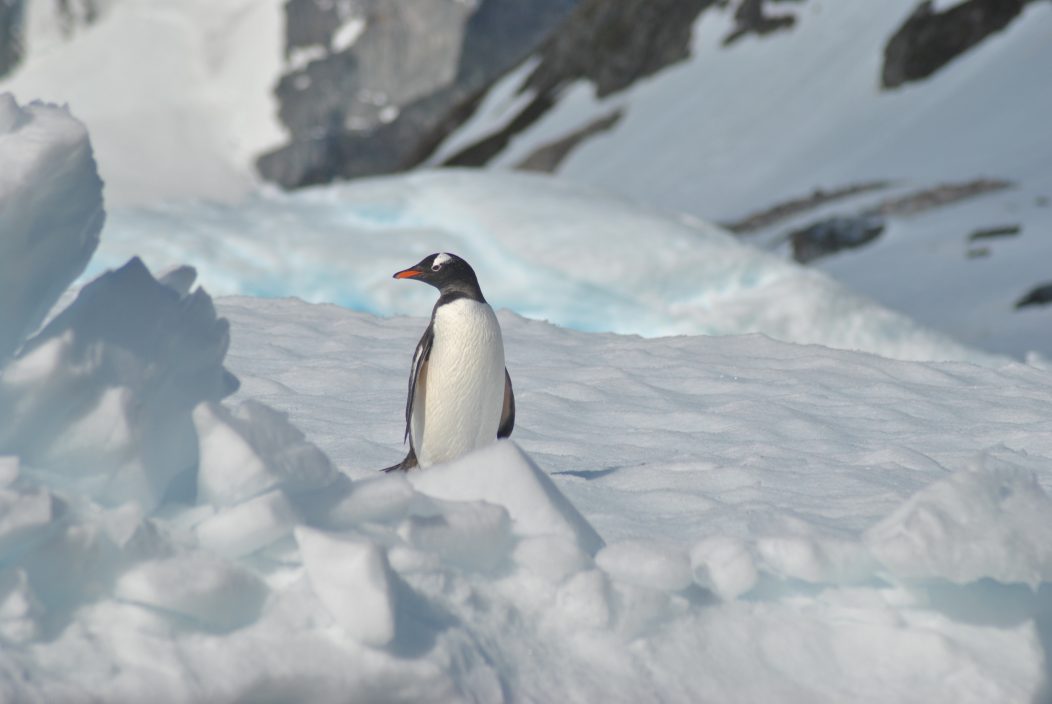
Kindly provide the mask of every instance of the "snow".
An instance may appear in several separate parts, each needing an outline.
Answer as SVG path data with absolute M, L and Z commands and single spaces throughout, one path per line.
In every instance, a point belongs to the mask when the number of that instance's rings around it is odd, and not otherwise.
M 237 200 L 255 188 L 254 160 L 261 152 L 284 141 L 285 135 L 277 120 L 277 103 L 271 92 L 282 70 L 284 45 L 283 3 L 278 0 L 188 0 L 160 5 L 148 0 L 111 0 L 101 5 L 96 23 L 63 37 L 60 13 L 54 2 L 27 2 L 25 61 L 13 74 L 0 82 L 0 92 L 11 92 L 21 101 L 37 99 L 68 105 L 90 130 L 102 178 L 107 183 L 107 205 L 200 197 Z
M 6 234 L 0 241 L 0 359 L 10 355 L 41 321 L 72 279 L 83 271 L 97 246 L 104 218 L 102 203 L 102 185 L 97 176 L 85 128 L 61 108 L 39 104 L 19 106 L 9 94 L 0 94 L 0 162 L 6 166 L 0 173 L 0 230 Z
M 693 27 L 691 57 L 600 101 L 590 83 L 581 80 L 561 90 L 556 106 L 515 139 L 493 162 L 494 169 L 509 169 L 536 150 L 618 109 L 623 115 L 615 126 L 576 147 L 558 169 L 558 175 L 668 211 L 728 222 L 813 192 L 873 181 L 890 181 L 894 188 L 808 212 L 751 235 L 752 243 L 770 247 L 795 229 L 833 215 L 856 215 L 892 195 L 982 178 L 1013 181 L 1015 188 L 915 216 L 889 218 L 887 231 L 872 245 L 819 260 L 814 264 L 854 290 L 971 345 L 1020 358 L 1033 349 L 1047 355 L 1052 348 L 1048 309 L 1013 312 L 1013 306 L 1031 287 L 1048 281 L 1049 239 L 1042 234 L 1052 227 L 1052 156 L 1045 118 L 1052 110 L 1046 66 L 1049 61 L 1052 6 L 1029 2 L 1019 18 L 926 80 L 883 92 L 879 85 L 884 43 L 918 5 L 914 0 L 891 0 L 879 3 L 842 3 L 811 0 L 790 9 L 799 18 L 794 28 L 761 37 L 747 36 L 725 48 L 721 41 L 733 28 L 732 10 L 706 9 Z M 533 67 L 527 65 L 507 75 L 490 90 L 475 115 L 440 146 L 430 163 L 435 164 L 508 124 L 531 95 L 516 93 Z M 1021 224 L 1022 236 L 990 245 L 990 256 L 970 258 L 968 236 L 978 228 Z
M 647 335 L 763 333 L 783 340 L 862 350 L 905 359 L 965 359 L 997 364 L 1000 359 L 957 344 L 846 290 L 827 276 L 742 244 L 717 227 L 694 219 L 678 219 L 584 187 L 538 175 L 485 173 L 465 170 L 414 173 L 286 194 L 263 194 L 238 207 L 208 204 L 123 210 L 110 215 L 104 243 L 85 276 L 91 277 L 136 255 L 158 271 L 193 260 L 207 289 L 218 294 L 300 297 L 315 302 L 329 302 L 382 315 L 419 313 L 433 305 L 428 287 L 390 287 L 390 275 L 431 252 L 454 251 L 479 271 L 488 302 L 575 329 Z
M 295 299 L 209 298 L 184 267 L 155 278 L 141 262 L 134 260 L 94 280 L 0 366 L 0 615 L 0 701 L 347 701 L 570 701 L 1030 702 L 1048 692 L 1052 557 L 1049 536 L 1052 443 L 1047 408 L 1052 385 L 1049 369 L 1020 363 L 918 362 L 750 335 L 644 337 L 579 331 L 499 312 L 519 410 L 515 436 L 448 463 L 397 477 L 375 471 L 402 456 L 405 375 L 425 317 L 385 317 Z M 67 115 L 41 136 L 58 144 L 75 123 Z M 427 231 L 400 235 L 422 251 L 431 246 Z M 24 287 L 50 274 L 43 268 L 21 272 Z M 96 203 L 80 200 L 83 221 L 94 217 Z M 98 181 L 89 171 L 75 181 L 85 190 Z M 2 235 L 18 240 L 34 218 Z M 43 172 L 33 192 L 51 195 Z

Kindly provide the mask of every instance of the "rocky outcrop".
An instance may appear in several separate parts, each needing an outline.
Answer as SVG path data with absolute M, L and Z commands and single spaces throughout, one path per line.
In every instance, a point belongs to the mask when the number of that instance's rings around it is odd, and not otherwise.
M 516 169 L 527 171 L 554 172 L 571 151 L 583 142 L 592 137 L 607 131 L 614 127 L 620 120 L 623 114 L 619 109 L 593 121 L 563 138 L 539 147 L 515 165 Z
M 578 0 L 481 0 L 476 4 L 453 0 L 363 0 L 336 2 L 317 0 L 290 0 L 286 6 L 289 68 L 276 90 L 281 105 L 280 116 L 293 135 L 289 145 L 263 156 L 257 163 L 263 177 L 290 188 L 342 178 L 395 172 L 410 168 L 428 156 L 437 143 L 469 116 L 484 89 L 534 49 L 570 11 Z
M 639 79 L 653 74 L 669 65 L 688 58 L 694 21 L 703 10 L 715 4 L 717 0 L 625 0 L 618 2 L 603 0 L 583 0 L 577 9 L 553 35 L 539 52 L 539 63 L 520 88 L 520 92 L 531 91 L 534 97 L 505 127 L 449 157 L 443 164 L 453 166 L 483 166 L 504 149 L 512 137 L 528 128 L 554 106 L 562 89 L 576 80 L 587 80 L 594 84 L 598 96 L 602 97 L 626 88 Z
M 1018 309 L 1030 306 L 1045 305 L 1052 303 L 1052 282 L 1034 287 L 1024 296 L 1015 303 L 1015 308 Z
M 765 35 L 778 30 L 791 28 L 795 25 L 796 17 L 792 13 L 768 14 L 765 8 L 765 0 L 742 0 L 734 15 L 736 25 L 733 31 L 724 38 L 723 43 L 726 46 L 749 34 Z
M 922 1 L 905 22 L 890 38 L 885 48 L 882 81 L 883 88 L 894 88 L 908 82 L 925 79 L 965 52 L 1007 26 L 1018 17 L 1029 0 L 966 0 L 942 12 L 936 11 L 931 0 Z
M 880 236 L 885 228 L 884 218 L 874 213 L 864 213 L 857 216 L 840 216 L 829 218 L 792 232 L 788 236 L 794 258 L 797 262 L 806 263 L 842 250 L 856 248 L 868 243 Z
M 0 0 L 0 78 L 11 71 L 22 60 L 24 48 L 23 39 L 24 0 Z

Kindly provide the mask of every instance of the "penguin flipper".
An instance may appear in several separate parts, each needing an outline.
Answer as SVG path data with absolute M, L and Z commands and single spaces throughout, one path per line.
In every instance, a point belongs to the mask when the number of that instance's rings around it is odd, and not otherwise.
M 505 369 L 505 381 L 504 398 L 500 423 L 497 433 L 498 439 L 509 437 L 512 433 L 515 421 L 515 404 L 512 383 L 507 369 Z
M 411 422 L 415 400 L 418 395 L 418 384 L 420 388 L 420 396 L 426 387 L 426 381 L 427 369 L 434 339 L 433 322 L 426 329 L 421 338 L 414 354 L 413 364 L 409 380 L 405 414 L 406 423 L 404 441 L 410 438 L 411 432 Z

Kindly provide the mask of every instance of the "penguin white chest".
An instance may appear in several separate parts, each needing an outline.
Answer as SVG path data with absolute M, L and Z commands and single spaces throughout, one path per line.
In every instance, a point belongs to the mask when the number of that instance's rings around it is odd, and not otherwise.
M 501 331 L 495 314 L 488 304 L 464 298 L 439 306 L 435 313 L 433 324 L 434 337 L 426 377 L 416 391 L 411 430 L 419 464 L 423 467 L 450 460 L 495 441 L 503 405 L 505 380 L 505 360 Z

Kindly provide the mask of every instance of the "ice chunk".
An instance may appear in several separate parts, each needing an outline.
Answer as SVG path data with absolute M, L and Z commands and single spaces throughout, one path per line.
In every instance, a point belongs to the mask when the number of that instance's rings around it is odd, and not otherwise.
M 862 543 L 853 536 L 828 535 L 812 529 L 806 529 L 803 533 L 761 537 L 756 542 L 756 549 L 762 559 L 763 568 L 779 577 L 797 579 L 813 583 L 852 583 L 864 580 L 872 576 L 875 568 L 872 558 Z
M 198 499 L 220 505 L 234 504 L 277 487 L 294 493 L 323 487 L 335 479 L 336 473 L 327 456 L 305 439 L 304 434 L 289 423 L 286 415 L 255 401 L 245 401 L 234 413 L 218 403 L 204 402 L 194 409 L 193 418 L 199 439 Z
M 750 551 L 742 541 L 727 536 L 711 536 L 700 541 L 690 550 L 690 560 L 695 582 L 711 591 L 724 600 L 733 600 L 751 589 L 755 584 L 758 576 L 756 566 Z
M 511 516 L 514 533 L 519 536 L 562 535 L 571 539 L 587 554 L 593 554 L 602 547 L 603 541 L 591 526 L 556 487 L 549 477 L 512 441 L 500 441 L 447 464 L 429 467 L 425 470 L 410 472 L 408 478 L 418 492 L 441 499 L 465 501 L 482 500 L 505 507 Z
M 355 482 L 348 492 L 322 508 L 311 512 L 315 518 L 320 518 L 324 525 L 335 528 L 346 527 L 365 522 L 394 522 L 400 520 L 406 516 L 417 494 L 403 473 L 392 473 L 364 480 Z
M 513 542 L 508 512 L 503 507 L 480 501 L 470 502 L 441 502 L 439 514 L 424 516 L 411 516 L 402 532 L 407 542 L 417 549 L 437 553 L 446 562 L 468 570 L 490 571 L 506 558 Z
M 627 540 L 605 546 L 596 556 L 596 564 L 618 581 L 639 586 L 666 591 L 679 591 L 689 586 L 693 580 L 689 561 L 683 552 L 672 547 L 644 540 Z
M 123 600 L 184 616 L 210 629 L 228 631 L 249 624 L 258 617 L 268 590 L 261 580 L 245 569 L 222 559 L 198 551 L 163 559 L 149 561 L 132 567 L 119 578 L 115 590 L 115 596 Z
M 552 582 L 558 583 L 583 570 L 590 568 L 593 564 L 592 558 L 583 552 L 576 543 L 562 536 L 550 535 L 520 539 L 513 552 L 513 558 L 516 563 Z
M 20 463 L 17 456 L 2 456 L 0 459 L 0 487 L 7 487 L 14 483 L 18 478 L 20 471 Z
M 0 641 L 17 644 L 25 643 L 38 637 L 40 629 L 39 621 L 43 613 L 43 609 L 32 590 L 25 571 L 19 568 L 0 570 Z
M 978 461 L 975 466 L 961 470 L 921 490 L 896 511 L 867 532 L 865 539 L 869 548 L 888 572 L 901 579 L 945 579 L 959 584 L 989 578 L 1005 583 L 1024 583 L 1033 587 L 1052 580 L 1052 503 L 1031 472 L 1003 461 L 986 458 Z
M 36 103 L 21 108 L 10 94 L 0 94 L 0 211 L 0 360 L 9 357 L 41 322 L 65 289 L 84 269 L 97 246 L 104 219 L 102 191 L 86 129 L 64 108 Z
M 196 534 L 201 545 L 222 555 L 230 557 L 244 556 L 271 544 L 289 533 L 296 522 L 296 512 L 283 492 L 278 489 L 225 509 L 204 520 L 196 526 Z
M 305 527 L 298 527 L 294 533 L 301 552 L 308 579 L 314 592 L 330 614 L 346 633 L 364 644 L 379 647 L 389 644 L 395 638 L 395 616 L 396 604 L 392 573 L 385 554 L 377 544 L 328 533 Z
M 0 558 L 37 537 L 51 522 L 55 515 L 55 503 L 51 494 L 46 489 L 39 489 L 20 491 L 4 489 L 0 491 Z
M 26 464 L 48 474 L 54 482 L 65 482 L 105 504 L 117 505 L 133 499 L 149 511 L 156 507 L 177 475 L 192 470 L 197 462 L 197 444 L 190 411 L 201 401 L 219 399 L 236 389 L 236 381 L 221 365 L 229 342 L 227 321 L 217 318 L 210 297 L 200 289 L 185 297 L 154 280 L 139 260 L 134 259 L 120 269 L 105 274 L 83 288 L 75 301 L 29 341 L 0 377 L 0 408 L 5 412 L 5 423 L 0 429 L 0 451 L 19 455 Z

